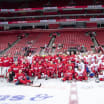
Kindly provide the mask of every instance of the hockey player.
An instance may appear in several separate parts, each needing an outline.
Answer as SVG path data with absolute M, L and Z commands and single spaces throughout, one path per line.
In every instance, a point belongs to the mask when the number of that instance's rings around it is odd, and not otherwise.
M 4 58 L 2 60 L 3 64 L 2 62 L 3 69 L 2 67 L 2 74 L 5 78 L 6 76 L 6 72 L 7 74 L 10 64 L 10 58 L 5 55 L 4 54 Z
M 34 76 L 38 76 L 38 62 L 37 64 L 35 60 L 34 60 L 31 66 L 31 69 L 29 71 L 29 76 L 32 76 L 30 77 Z
M 9 67 L 11 68 L 9 68 L 7 73 L 6 74 L 8 75 L 6 75 L 8 79 L 9 82 L 13 81 L 13 77 L 14 77 L 17 72 L 18 74 L 18 72 L 20 68 L 20 67 L 17 61 L 12 65 Z
M 60 56 L 62 59 L 62 63 L 65 64 L 67 63 L 67 56 L 63 55 L 60 55 Z
M 67 70 L 66 70 L 64 74 L 64 78 L 62 80 L 64 81 L 69 80 L 69 81 L 73 79 L 74 71 L 74 70 L 72 66 L 69 66 Z
M 10 62 L 9 64 L 10 61 L 10 58 L 6 55 L 4 55 L 3 62 L 3 67 L 9 67 L 10 66 Z
M 41 79 L 41 76 L 43 72 L 43 68 L 44 68 L 41 62 L 42 61 L 39 61 L 38 66 L 38 79 Z
M 32 63 L 34 61 L 38 62 L 40 60 L 40 56 L 38 55 L 36 55 L 32 57 Z
M 102 51 L 100 51 L 97 55 L 96 57 L 99 62 L 100 64 L 101 62 L 104 58 L 104 54 L 103 56 Z
M 8 73 L 10 72 L 14 72 L 13 73 L 14 76 L 17 72 L 18 74 L 18 72 L 20 68 L 20 67 L 17 61 L 11 66 L 10 67 L 8 71 Z
M 54 76 L 56 73 L 56 67 L 54 63 L 53 65 L 53 61 L 49 61 L 51 62 L 49 63 L 47 69 L 47 73 L 48 77 L 54 78 L 56 76 Z
M 101 69 L 98 75 L 98 77 L 100 81 L 104 81 L 104 71 L 102 70 Z
M 21 65 L 23 58 L 24 60 L 24 56 L 21 54 L 22 55 L 18 57 L 17 55 L 16 58 L 14 61 L 14 62 L 17 61 L 19 65 L 20 63 Z
M 27 56 L 28 63 L 31 65 L 32 63 L 32 59 L 33 57 L 31 53 L 29 53 L 29 56 Z
M 28 73 L 29 68 L 28 70 L 29 66 L 29 65 L 24 59 L 21 64 L 19 66 L 22 71 L 22 72 L 27 73 Z
M 63 68 L 63 63 L 61 63 L 60 59 L 58 59 L 58 63 L 56 63 L 57 68 L 56 66 L 57 70 L 58 78 L 61 78 L 61 75 L 63 71 L 64 66 Z
M 70 56 L 70 60 L 73 62 L 75 62 L 75 55 L 73 51 L 72 51 Z
M 91 64 L 91 60 L 86 66 L 86 71 L 89 77 L 92 78 L 94 77 L 96 73 L 95 68 L 96 68 L 94 64 Z
M 73 69 L 74 69 L 74 65 L 71 61 L 70 59 L 68 62 L 68 63 L 65 64 L 63 69 L 63 73 L 65 73 L 68 68 L 69 70 L 70 65 L 72 68 Z
M 13 63 L 13 56 L 12 58 L 11 54 L 8 54 L 9 61 L 9 65 L 10 67 Z
M 99 63 L 97 59 L 95 59 L 95 62 L 90 66 L 92 66 L 91 69 L 94 74 L 95 74 L 95 77 L 99 76 L 98 75 L 99 67 Z
M 78 64 L 77 62 L 78 66 L 81 66 L 82 70 L 85 70 L 85 65 L 83 60 L 79 59 Z
M 43 74 L 46 80 L 47 80 L 48 77 L 47 73 L 49 62 L 47 58 L 43 60 L 45 61 L 42 63 L 43 67 Z
M 14 78 L 14 81 L 15 85 L 24 84 L 24 85 L 28 85 L 34 87 L 40 87 L 41 86 L 41 82 L 39 85 L 33 85 L 33 81 L 30 80 L 29 77 L 27 78 L 24 73 L 23 73 L 21 69 L 20 69 L 18 73 L 17 72 Z
M 103 58 L 99 64 L 99 68 L 98 71 L 101 72 L 99 71 L 104 70 L 104 60 Z
M 75 79 L 78 80 L 82 81 L 83 80 L 87 80 L 88 79 L 87 74 L 85 70 L 83 70 L 83 69 L 79 64 L 78 68 L 75 68 Z
M 16 85 L 21 84 L 25 84 L 26 85 L 32 83 L 32 81 L 30 81 L 30 80 L 26 78 L 25 74 L 23 73 L 21 69 L 18 71 L 18 74 L 17 72 L 14 78 L 14 81 Z
M 0 56 L 0 76 L 3 77 L 5 75 L 2 74 L 3 62 L 3 58 L 4 57 Z

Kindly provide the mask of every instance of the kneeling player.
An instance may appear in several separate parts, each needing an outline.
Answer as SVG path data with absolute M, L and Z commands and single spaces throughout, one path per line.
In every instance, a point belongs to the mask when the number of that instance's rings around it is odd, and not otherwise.
M 69 66 L 69 70 L 68 68 L 64 74 L 64 78 L 61 80 L 65 81 L 68 80 L 72 80 L 73 79 L 74 71 L 72 67 L 73 66 Z
M 48 65 L 47 69 L 47 73 L 48 77 L 53 78 L 55 77 L 56 69 L 56 68 L 55 64 L 51 61 Z
M 83 80 L 88 80 L 87 74 L 85 70 L 83 70 L 79 65 L 77 69 L 76 67 L 75 74 L 75 79 L 78 80 L 82 81 Z
M 14 77 L 16 74 L 16 72 L 17 74 L 20 68 L 18 62 L 16 61 L 13 65 L 12 64 L 8 70 L 7 75 L 7 77 L 9 82 L 12 82 Z
M 98 75 L 98 77 L 100 81 L 104 81 L 104 71 L 101 70 Z

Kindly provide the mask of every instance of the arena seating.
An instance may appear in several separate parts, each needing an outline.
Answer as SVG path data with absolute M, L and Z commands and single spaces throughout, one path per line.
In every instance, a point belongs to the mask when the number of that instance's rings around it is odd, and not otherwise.
M 95 10 L 91 9 L 85 10 L 81 9 L 83 10 L 78 9 L 80 10 L 66 10 L 60 9 L 57 11 L 50 11 L 52 12 L 48 11 L 49 12 L 45 11 L 41 10 L 42 11 L 29 11 L 25 12 L 27 11 L 17 13 L 15 12 L 0 12 L 1 17 L 10 17 L 14 16 L 12 17 L 24 16 L 39 16 L 44 15 L 42 16 L 48 15 L 52 15 L 65 14 L 70 14 L 68 15 L 72 14 L 76 14 L 74 15 L 79 14 L 83 14 L 87 13 L 88 14 L 92 14 L 103 13 L 102 9 L 96 10 L 98 9 Z M 27 18 L 28 18 L 29 17 L 27 17 Z
M 32 40 L 33 40 L 32 48 L 37 48 L 36 52 L 39 53 L 40 49 L 40 47 L 43 47 L 46 43 L 47 45 L 50 39 L 49 34 L 50 33 L 42 33 L 36 32 L 38 33 L 35 32 L 33 33 L 29 33 L 29 36 L 26 38 L 24 38 L 21 40 L 13 47 L 9 50 L 8 49 L 7 54 L 10 53 L 12 54 L 10 55 L 14 55 L 18 54 L 19 55 L 24 54 L 23 48 L 27 47 L 29 45 L 26 43 Z
M 93 46 L 93 42 L 91 40 L 90 36 L 87 36 L 85 35 L 86 31 L 90 31 L 90 28 L 89 30 L 77 31 L 79 30 L 73 31 L 75 30 L 65 31 L 67 32 L 63 31 L 60 32 L 60 36 L 57 36 L 55 40 L 56 47 L 59 43 L 63 44 L 63 48 L 59 51 L 64 51 L 68 49 L 69 48 L 78 46 L 82 46 L 82 45 L 88 48 L 87 49 L 87 50 L 91 50 L 91 48 L 89 47 Z M 30 35 L 26 38 L 24 38 L 21 40 L 13 47 L 6 52 L 6 54 L 11 53 L 13 55 L 14 55 L 18 53 L 19 54 L 17 55 L 24 54 L 23 47 L 24 49 L 27 45 L 28 46 L 27 42 L 32 40 L 34 41 L 32 46 L 33 48 L 37 48 L 37 53 L 39 53 L 41 49 L 40 47 L 44 47 L 46 43 L 47 44 L 48 44 L 51 38 L 50 36 L 49 38 L 49 33 L 50 35 L 51 31 L 49 32 L 29 32 Z M 2 50 L 6 48 L 7 48 L 8 44 L 9 43 L 10 43 L 14 42 L 17 38 L 18 33 L 14 32 L 16 33 L 4 33 L 6 34 L 0 33 L 0 50 Z M 104 38 L 103 33 L 104 35 L 104 31 L 103 29 L 101 30 L 93 30 L 95 31 L 97 35 L 96 34 L 96 39 L 100 45 L 104 45 L 104 40 L 103 40 Z
M 46 43 L 47 44 L 48 44 L 50 40 L 49 33 L 45 32 L 41 33 L 39 33 L 40 35 L 38 38 L 36 42 L 33 46 L 38 48 L 37 53 L 41 52 L 40 51 L 40 47 L 44 47 Z
M 87 47 L 88 50 L 90 50 L 90 46 L 94 44 L 92 42 L 90 38 L 90 37 L 85 36 L 85 32 L 62 32 L 60 36 L 56 38 L 55 43 L 57 44 L 62 43 L 64 47 L 63 47 L 62 51 L 64 49 L 65 50 L 71 47 L 82 46 L 83 44 L 86 48 Z
M 60 12 L 59 10 L 60 14 L 84 14 L 86 12 L 83 10 L 74 10 L 70 11 L 66 10 L 68 11 L 60 10 Z
M 50 19 L 55 19 L 53 20 L 57 22 L 48 25 L 49 27 L 49 29 L 56 29 L 54 28 L 56 24 L 55 23 L 58 22 L 71 22 L 69 21 L 75 22 L 73 21 L 77 22 L 82 21 L 82 18 L 85 22 L 85 18 L 88 23 L 86 23 L 86 27 L 89 28 L 95 27 L 96 28 L 98 24 L 97 24 L 93 18 L 104 18 L 104 15 L 98 15 L 98 13 L 103 13 L 104 5 L 104 1 L 102 0 L 97 0 L 94 2 L 95 0 L 90 0 L 92 1 L 86 0 L 60 0 L 62 1 L 56 0 L 38 0 L 36 1 L 31 1 L 27 3 L 19 2 L 16 4 L 15 4 L 12 2 L 10 6 L 9 3 L 2 2 L 0 5 L 1 9 L 0 10 L 0 16 L 3 17 L 18 17 L 20 18 L 8 19 L 4 18 L 2 19 L 0 18 L 0 24 L 2 24 L 1 22 L 5 22 L 5 24 L 9 24 L 10 25 L 14 23 L 16 24 L 26 21 L 25 23 L 41 23 L 39 22 L 43 23 L 47 23 L 51 21 Z M 90 38 L 90 37 L 85 36 L 85 31 L 76 32 L 72 31 L 73 32 L 61 32 L 61 35 L 55 39 L 55 43 L 58 44 L 60 43 L 64 45 L 63 49 L 61 50 L 63 51 L 69 48 L 70 47 L 80 46 L 84 45 L 89 50 L 90 50 L 90 46 L 94 44 L 92 42 Z M 40 34 L 38 30 L 38 32 L 30 33 L 29 34 L 28 38 L 25 38 L 18 42 L 14 47 L 7 51 L 7 53 L 11 53 L 12 55 L 16 53 L 20 53 L 27 44 L 26 44 L 27 42 L 32 40 L 35 41 L 33 45 L 31 46 L 37 48 L 37 52 L 39 52 L 41 47 L 48 43 L 50 39 L 49 34 L 49 32 L 40 32 Z M 18 34 L 14 33 L 13 33 L 11 38 L 10 36 L 6 34 L 6 39 L 5 41 L 5 37 L 2 33 L 0 36 L 0 43 L 2 43 L 0 46 L 0 50 L 7 48 L 8 44 L 8 43 L 12 43 L 17 38 L 16 35 Z M 100 31 L 96 37 L 96 38 L 100 44 L 102 44 L 104 43 L 102 38 L 101 38 L 103 35 L 103 31 Z M 31 17 L 29 18 L 21 18 L 21 16 L 29 16 Z M 57 15 L 65 15 L 70 15 L 72 16 L 56 16 Z M 33 18 L 31 16 L 43 16 L 41 17 L 37 17 Z M 51 15 L 53 15 L 57 17 L 47 17 Z M 52 8 L 56 8 L 56 10 L 51 11 Z M 91 15 L 92 13 L 96 14 L 96 16 Z M 91 14 L 87 16 L 84 14 Z M 94 22 L 92 23 L 91 24 L 91 19 Z M 7 9 L 6 11 L 4 7 L 8 8 Z M 59 27 L 57 26 L 56 26 L 57 28 Z M 95 8 L 97 7 L 98 9 Z M 78 16 L 75 15 L 77 14 Z M 54 25 L 53 27 L 51 26 Z M 12 8 L 11 6 L 12 4 Z M 37 22 L 35 21 L 39 21 Z M 59 25 L 58 23 L 57 25 Z M 98 5 L 95 5 L 96 4 Z M 72 20 L 69 20 L 70 19 Z
M 94 0 L 90 1 L 88 0 L 84 0 L 84 3 L 83 0 L 60 0 L 62 1 L 56 0 L 36 0 L 31 2 L 31 1 L 26 3 L 22 2 L 19 2 L 15 4 L 12 1 L 11 3 L 12 7 L 9 6 L 9 2 L 7 3 L 3 2 L 0 4 L 1 10 L 0 8 L 0 24 L 2 24 L 1 22 L 6 22 L 3 24 L 12 24 L 12 23 L 5 23 L 7 22 L 11 22 L 16 23 L 16 22 L 20 23 L 20 22 L 24 23 L 24 21 L 27 21 L 27 23 L 34 21 L 33 23 L 35 23 L 35 21 L 39 21 L 43 20 L 46 21 L 50 19 L 58 19 L 54 21 L 63 22 L 59 19 L 83 19 L 98 18 L 104 18 L 103 11 L 104 7 L 103 3 L 104 4 L 103 0 Z M 93 24 L 92 26 L 88 24 L 87 25 L 86 27 L 93 27 Z M 94 27 L 97 27 L 97 24 L 95 23 Z M 97 14 L 99 13 L 103 13 L 101 15 Z M 87 20 L 86 22 L 88 22 L 91 20 Z M 4 8 L 5 6 L 6 8 L 6 9 Z M 91 19 L 92 21 L 94 20 L 92 19 Z M 75 20 L 76 23 L 77 20 Z M 4 30 L 2 29 L 0 29 L 0 30 Z M 85 23 L 85 19 L 84 21 Z M 98 5 L 95 5 L 96 4 Z
M 8 43 L 12 44 L 13 42 L 17 40 L 17 34 L 7 33 L 2 33 L 4 32 L 0 33 L 0 50 L 3 50 L 8 47 Z
M 85 0 L 83 3 L 83 0 L 75 0 L 73 1 L 77 4 L 75 5 L 91 5 L 95 2 L 93 0 L 89 1 L 91 0 Z
M 102 4 L 96 5 L 94 4 L 95 0 L 93 0 L 89 2 L 89 0 L 85 0 L 83 3 L 83 0 L 63 0 L 59 2 L 58 0 L 57 1 L 55 0 L 50 1 L 46 0 L 43 1 L 39 0 L 36 2 L 32 2 L 28 3 L 28 7 L 21 8 L 21 7 L 17 9 L 13 8 L 14 9 L 8 9 L 7 10 L 8 6 L 4 6 L 7 8 L 5 10 L 5 8 L 3 9 L 1 4 L 0 14 L 2 18 L 2 20 L 0 17 L 0 21 L 14 21 L 31 20 L 48 19 L 52 19 L 61 18 L 59 17 L 64 18 L 91 18 L 95 17 L 93 18 L 99 17 L 103 18 L 104 16 L 103 14 L 99 14 L 98 16 L 98 13 L 103 13 L 104 6 L 103 3 L 104 3 L 103 0 L 100 0 L 98 1 Z M 73 6 L 68 6 L 69 3 L 73 1 L 77 5 Z M 55 15 L 59 15 L 59 14 L 61 15 L 65 14 L 66 15 L 70 15 L 68 16 L 63 16 L 55 17 Z M 41 6 L 47 3 L 48 2 L 50 2 L 48 7 Z M 54 17 L 47 17 L 50 15 L 54 15 Z M 9 19 L 5 17 L 14 17 L 11 19 Z M 25 16 L 25 18 L 21 18 L 20 16 Z M 33 5 L 35 6 L 29 6 L 29 4 Z M 89 16 L 85 15 L 87 14 L 91 14 Z M 31 17 L 32 16 L 38 16 L 36 17 Z M 54 11 L 51 10 L 54 8 Z M 26 17 L 26 16 L 30 16 L 30 17 Z M 6 5 L 5 3 L 2 4 Z M 38 17 L 41 16 L 43 17 Z M 18 17 L 19 15 L 19 19 Z M 98 2 L 97 0 L 96 1 Z
M 97 36 L 96 34 L 96 39 L 100 45 L 104 45 L 104 31 L 103 30 L 101 31 L 96 32 Z

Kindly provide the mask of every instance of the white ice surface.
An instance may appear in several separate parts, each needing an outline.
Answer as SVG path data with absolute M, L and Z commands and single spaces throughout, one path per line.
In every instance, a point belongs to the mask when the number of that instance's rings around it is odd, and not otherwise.
M 104 104 L 104 82 L 102 82 L 96 83 L 95 81 L 91 81 L 89 82 L 85 83 L 87 82 L 80 83 L 82 82 L 77 82 L 77 88 L 78 96 L 78 100 L 79 104 Z
M 43 79 L 35 83 L 37 84 L 41 82 L 42 84 L 43 85 L 39 88 L 27 86 L 21 86 L 23 85 L 16 86 L 12 84 L 7 83 L 5 80 L 0 81 L 0 104 L 68 104 L 69 102 L 69 101 L 70 85 L 65 82 L 64 84 L 58 79 L 51 79 L 46 81 Z M 16 98 L 15 100 L 14 96 L 16 96 L 20 95 L 25 96 L 24 99 L 20 100 L 17 100 L 17 97 Z M 36 97 L 36 96 L 40 94 L 40 96 L 43 96 L 41 97 Z M 4 96 L 7 96 L 7 99 L 4 99 Z M 32 98 L 35 97 L 32 101 L 31 98 Z
M 41 82 L 42 84 L 43 85 L 39 88 L 27 86 L 19 85 L 20 86 L 15 86 L 15 85 L 11 83 L 7 83 L 6 80 L 0 79 L 0 104 L 70 104 L 70 98 L 71 100 L 75 99 L 78 100 L 78 104 L 104 104 L 104 98 L 103 93 L 104 95 L 104 82 L 97 83 L 93 80 L 86 82 L 73 82 L 71 83 L 67 82 L 63 82 L 59 79 L 52 79 L 46 80 L 42 79 L 34 82 L 35 85 L 35 83 L 37 84 Z M 69 92 L 74 91 L 77 89 L 77 94 L 76 96 L 71 94 L 71 93 Z M 20 97 L 18 96 L 20 95 L 24 96 L 24 98 L 20 100 L 15 97 L 16 96 Z M 72 87 L 71 89 L 71 86 L 73 83 L 76 84 L 76 87 Z M 8 98 L 3 98 L 6 96 Z M 36 95 L 40 95 L 40 97 L 38 96 Z M 78 96 L 78 98 L 75 97 Z

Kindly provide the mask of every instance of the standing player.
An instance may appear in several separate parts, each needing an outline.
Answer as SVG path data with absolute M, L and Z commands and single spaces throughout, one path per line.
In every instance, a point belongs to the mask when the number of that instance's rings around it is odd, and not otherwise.
M 47 72 L 46 72 L 48 76 L 49 77 L 54 78 L 56 73 L 56 65 L 52 62 L 54 61 L 50 61 L 49 65 L 48 63 Z
M 28 63 L 30 64 L 30 67 L 32 63 L 32 59 L 33 57 L 31 53 L 29 53 L 29 56 L 27 56 Z
M 8 54 L 9 61 L 9 65 L 10 67 L 13 63 L 13 56 L 12 58 L 11 54 Z
M 2 62 L 3 69 L 2 67 L 2 73 L 5 78 L 6 76 L 6 72 L 7 74 L 10 64 L 10 58 L 8 56 L 4 55 L 4 58 L 2 60 L 3 64 Z
M 3 58 L 4 57 L 0 56 L 0 76 L 3 77 L 2 71 L 3 65 Z
M 38 79 L 41 79 L 41 76 L 43 72 L 43 66 L 41 61 L 39 61 L 38 66 Z
M 32 64 L 31 65 L 31 69 L 30 69 L 28 74 L 30 74 L 28 75 L 32 77 L 33 76 L 37 76 L 38 74 L 38 65 L 35 60 L 34 60 Z
M 57 70 L 58 78 L 61 78 L 61 75 L 63 71 L 64 66 L 63 68 L 63 62 L 62 64 L 60 59 L 58 59 L 58 63 L 56 63 L 57 68 L 56 66 L 57 69 L 56 72 Z

